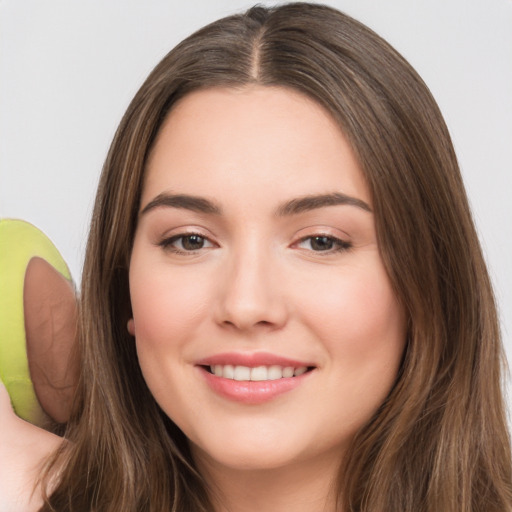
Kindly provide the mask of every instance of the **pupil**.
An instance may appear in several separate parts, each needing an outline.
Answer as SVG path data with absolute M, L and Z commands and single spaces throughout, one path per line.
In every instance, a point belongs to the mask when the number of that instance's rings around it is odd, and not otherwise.
M 311 241 L 311 246 L 313 250 L 319 251 L 323 251 L 332 249 L 334 243 L 332 239 L 328 237 L 322 236 L 316 236 L 318 237 L 313 237 Z
M 184 249 L 189 250 L 196 250 L 202 248 L 204 244 L 204 240 L 203 237 L 196 235 L 188 235 L 190 236 L 183 237 L 182 244 Z

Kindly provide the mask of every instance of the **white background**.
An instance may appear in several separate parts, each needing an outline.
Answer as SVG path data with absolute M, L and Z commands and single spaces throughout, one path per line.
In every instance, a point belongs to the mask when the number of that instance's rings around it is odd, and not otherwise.
M 249 7 L 253 2 L 242 0 L 151 1 L 135 0 L 0 0 L 0 216 L 21 218 L 36 224 L 53 240 L 69 264 L 75 280 L 79 281 L 86 236 L 95 189 L 102 164 L 115 129 L 130 100 L 150 70 L 170 48 L 194 30 L 220 17 Z M 450 128 L 497 294 L 508 357 L 512 361 L 512 119 L 512 0 L 329 0 L 331 4 L 370 26 L 399 50 L 421 74 L 436 98 Z

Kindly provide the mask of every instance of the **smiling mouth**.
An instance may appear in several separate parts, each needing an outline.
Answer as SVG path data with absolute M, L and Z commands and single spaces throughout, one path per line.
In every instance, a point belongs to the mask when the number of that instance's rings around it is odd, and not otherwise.
M 217 364 L 215 365 L 202 366 L 207 372 L 217 377 L 239 381 L 257 381 L 255 382 L 270 381 L 298 377 L 314 369 L 314 367 L 302 366 L 297 367 L 276 365 L 251 367 L 239 365 L 223 365 Z

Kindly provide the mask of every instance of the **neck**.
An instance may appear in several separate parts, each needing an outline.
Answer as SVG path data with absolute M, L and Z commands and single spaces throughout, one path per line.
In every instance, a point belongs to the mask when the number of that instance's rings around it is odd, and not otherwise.
M 216 512 L 260 512 L 264 510 L 271 510 L 275 512 L 335 512 L 336 508 L 336 481 L 338 474 L 339 461 L 330 461 L 326 466 L 326 461 L 309 461 L 279 468 L 251 469 L 230 468 L 218 464 L 210 459 L 197 458 L 199 469 L 204 476 L 211 490 Z

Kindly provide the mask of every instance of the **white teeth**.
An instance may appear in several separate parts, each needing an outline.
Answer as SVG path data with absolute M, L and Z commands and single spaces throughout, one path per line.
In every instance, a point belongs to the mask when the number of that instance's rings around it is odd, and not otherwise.
M 268 379 L 268 372 L 266 367 L 264 366 L 258 366 L 260 367 L 255 367 L 251 369 L 251 375 L 250 380 L 255 381 L 263 381 Z
M 294 368 L 292 367 L 287 367 L 283 368 L 283 378 L 288 378 L 293 377 L 294 373 Z
M 281 379 L 282 377 L 282 367 L 274 365 L 268 368 L 268 379 L 270 380 L 274 380 Z
M 236 366 L 234 370 L 234 380 L 241 381 L 246 381 L 250 380 L 251 376 L 251 370 L 249 367 L 241 366 Z
M 211 365 L 210 370 L 215 376 L 240 381 L 258 381 L 277 380 L 283 378 L 289 378 L 302 375 L 307 371 L 307 366 L 297 367 L 284 367 L 277 365 L 252 367 L 227 365 Z
M 225 378 L 234 379 L 235 377 L 235 367 L 232 365 L 225 365 L 223 369 L 223 375 Z

